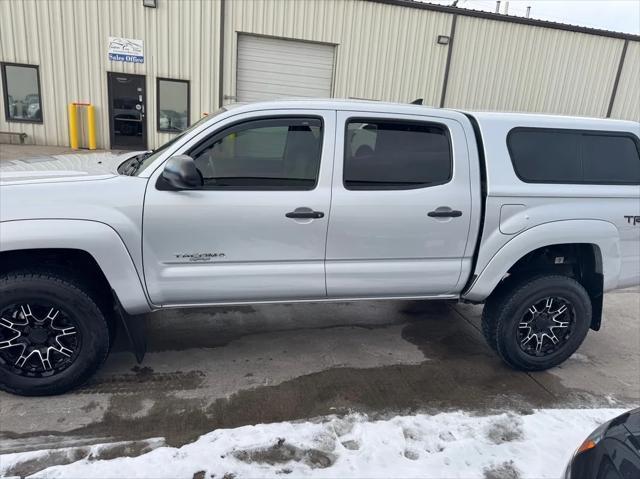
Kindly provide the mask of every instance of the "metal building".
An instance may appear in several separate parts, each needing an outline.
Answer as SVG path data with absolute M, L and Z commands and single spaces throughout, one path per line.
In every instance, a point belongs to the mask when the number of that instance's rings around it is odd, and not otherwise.
M 168 140 L 206 113 L 226 103 L 284 97 L 339 97 L 402 101 L 424 98 L 424 104 L 456 108 L 542 112 L 640 120 L 640 36 L 403 0 L 4 0 L 0 2 L 0 57 L 2 78 L 0 132 L 25 132 L 29 141 L 38 144 L 69 145 L 67 104 L 91 102 L 96 108 L 98 148 L 153 148 Z

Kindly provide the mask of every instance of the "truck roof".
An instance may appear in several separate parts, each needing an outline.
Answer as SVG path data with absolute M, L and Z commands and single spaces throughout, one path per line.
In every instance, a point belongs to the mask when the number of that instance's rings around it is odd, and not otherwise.
M 225 105 L 225 109 L 231 109 L 245 111 L 253 111 L 257 109 L 300 109 L 298 108 L 349 110 L 379 112 L 392 112 L 408 114 L 425 114 L 440 115 L 444 112 L 468 114 L 477 119 L 479 123 L 498 124 L 516 126 L 527 126 L 567 128 L 581 128 L 611 130 L 617 129 L 634 132 L 640 135 L 640 123 L 636 121 L 535 113 L 515 112 L 498 112 L 440 108 L 408 103 L 402 103 L 367 100 L 327 98 L 292 98 L 251 103 L 238 103 Z

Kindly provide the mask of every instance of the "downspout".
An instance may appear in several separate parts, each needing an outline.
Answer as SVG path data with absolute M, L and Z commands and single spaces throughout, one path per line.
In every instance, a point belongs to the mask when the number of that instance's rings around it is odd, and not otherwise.
M 224 83 L 223 74 L 225 46 L 225 12 L 226 0 L 220 0 L 220 22 L 219 29 L 220 33 L 219 46 L 219 81 L 218 104 L 218 108 L 221 108 L 223 105 L 223 87 Z
M 457 19 L 458 15 L 454 14 L 453 16 L 449 38 L 448 48 L 444 76 L 442 90 L 439 108 L 443 108 L 445 103 L 449 74 L 454 40 Z

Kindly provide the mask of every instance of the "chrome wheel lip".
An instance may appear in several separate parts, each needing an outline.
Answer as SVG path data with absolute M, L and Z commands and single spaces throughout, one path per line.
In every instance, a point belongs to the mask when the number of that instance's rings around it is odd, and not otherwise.
M 515 334 L 520 350 L 529 356 L 540 358 L 546 357 L 559 351 L 568 343 L 573 333 L 576 322 L 576 315 L 575 308 L 571 301 L 561 296 L 547 296 L 538 299 L 528 306 L 518 322 Z
M 82 345 L 82 337 L 77 319 L 67 313 L 64 308 L 50 302 L 39 299 L 11 303 L 0 308 L 0 367 L 23 377 L 34 378 L 50 377 L 60 373 L 69 368 L 76 360 Z

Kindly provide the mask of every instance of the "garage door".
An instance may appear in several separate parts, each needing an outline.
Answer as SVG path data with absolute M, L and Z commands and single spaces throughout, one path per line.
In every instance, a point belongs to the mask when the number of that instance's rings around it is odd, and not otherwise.
M 236 91 L 237 101 L 244 102 L 266 100 L 287 97 L 330 97 L 333 73 L 334 53 L 334 46 L 314 43 L 269 38 L 246 35 L 239 35 L 238 42 L 237 87 Z

